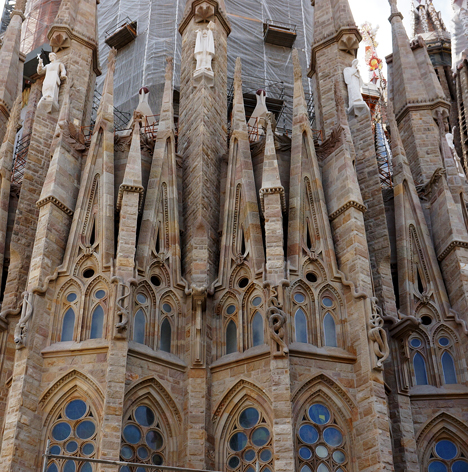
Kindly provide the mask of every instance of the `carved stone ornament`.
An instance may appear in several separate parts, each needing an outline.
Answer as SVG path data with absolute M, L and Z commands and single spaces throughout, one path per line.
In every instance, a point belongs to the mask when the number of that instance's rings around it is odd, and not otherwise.
M 215 12 L 213 6 L 208 4 L 204 4 L 197 6 L 195 12 L 195 16 L 194 18 L 196 23 L 198 23 L 209 22 L 213 20 Z
M 390 352 L 387 334 L 384 328 L 383 329 L 384 322 L 381 309 L 377 304 L 375 298 L 371 299 L 372 309 L 372 314 L 369 323 L 369 340 L 371 341 L 373 352 L 376 358 L 375 365 L 375 370 L 383 370 L 383 363 L 389 356 Z
M 351 34 L 346 34 L 341 37 L 338 43 L 338 46 L 339 50 L 343 51 L 354 56 L 355 56 L 355 52 L 359 47 L 359 42 L 355 35 Z
M 277 293 L 278 287 L 271 287 L 271 296 L 268 301 L 269 307 L 266 312 L 266 317 L 268 321 L 270 337 L 272 341 L 272 353 L 274 357 L 284 357 L 289 353 L 285 340 L 285 326 L 287 318 L 286 313 L 281 309 L 283 305 L 279 302 Z
M 58 52 L 63 49 L 69 48 L 71 46 L 71 42 L 70 39 L 66 33 L 57 31 L 52 36 L 49 43 L 52 48 L 53 52 Z
M 21 316 L 15 329 L 14 336 L 14 341 L 16 345 L 16 349 L 23 349 L 25 346 L 29 324 L 29 322 L 33 315 L 33 307 L 32 303 L 33 295 L 31 292 L 23 292 L 23 304 L 22 309 Z
M 128 330 L 129 316 L 129 312 L 125 305 L 127 305 L 126 301 L 131 294 L 131 290 L 130 286 L 126 284 L 122 281 L 120 277 L 113 277 L 111 281 L 113 283 L 118 283 L 117 289 L 116 312 L 116 318 L 117 322 L 115 326 L 117 333 L 116 337 L 121 337 L 125 338 Z

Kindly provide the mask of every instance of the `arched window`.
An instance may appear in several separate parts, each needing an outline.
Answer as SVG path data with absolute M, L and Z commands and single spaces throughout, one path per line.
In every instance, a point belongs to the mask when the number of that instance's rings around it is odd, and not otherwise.
M 428 380 L 427 375 L 426 364 L 423 356 L 418 352 L 416 352 L 413 358 L 413 363 L 415 375 L 416 385 L 428 385 Z
M 161 350 L 162 351 L 170 353 L 171 351 L 171 344 L 172 330 L 171 325 L 168 319 L 169 318 L 165 318 L 161 326 L 160 348 Z
M 227 326 L 226 331 L 226 354 L 230 354 L 236 352 L 237 352 L 237 327 L 234 321 L 230 320 Z
M 104 316 L 104 312 L 102 306 L 98 305 L 94 310 L 92 316 L 90 336 L 90 339 L 95 339 L 102 338 L 103 328 Z
M 253 346 L 256 346 L 264 344 L 264 324 L 262 315 L 257 311 L 254 316 L 252 320 L 252 338 Z
M 166 456 L 167 452 L 166 442 L 160 421 L 152 407 L 145 405 L 138 405 L 126 417 L 122 431 L 122 438 L 120 454 L 122 460 L 128 462 L 157 465 L 162 465 L 166 463 Z M 120 472 L 127 472 L 136 471 L 140 472 L 139 468 L 135 469 L 124 466 L 120 468 Z
M 429 455 L 429 460 L 427 472 L 468 472 L 468 459 L 467 450 L 463 451 L 461 445 L 448 438 L 437 440 L 431 448 Z
M 71 456 L 95 458 L 96 456 L 98 425 L 96 422 L 96 416 L 91 409 L 85 400 L 79 399 L 75 399 L 68 402 L 61 408 L 56 416 L 56 420 L 51 425 L 50 432 L 48 436 L 50 440 L 50 453 L 56 455 L 64 455 Z M 81 472 L 91 472 L 93 469 L 90 463 L 77 462 L 70 460 L 60 463 L 52 459 L 47 466 L 47 472 L 74 472 L 78 470 Z
M 442 354 L 441 359 L 442 366 L 444 378 L 444 384 L 457 384 L 457 379 L 454 361 L 452 355 L 447 351 Z
M 228 470 L 239 472 L 243 471 L 248 472 L 255 472 L 257 469 L 257 462 L 262 472 L 272 472 L 274 469 L 274 464 L 271 429 L 261 412 L 255 406 L 250 406 L 242 409 L 236 417 L 231 429 L 226 450 L 226 459 Z
M 146 321 L 146 316 L 142 309 L 139 309 L 135 315 L 134 319 L 133 334 L 133 341 L 141 344 L 145 344 Z
M 66 312 L 63 318 L 61 335 L 60 342 L 72 341 L 74 337 L 75 315 L 74 309 L 70 307 Z
M 327 312 L 324 317 L 323 323 L 324 339 L 324 346 L 337 347 L 336 325 L 333 317 L 331 313 Z
M 349 455 L 347 449 L 347 438 L 342 428 L 339 427 L 332 411 L 326 406 L 315 401 L 312 405 L 306 407 L 301 420 L 296 429 L 296 452 L 297 470 L 300 472 L 344 472 L 349 459 Z
M 300 307 L 296 312 L 294 320 L 295 322 L 295 328 L 296 342 L 306 343 L 308 342 L 308 338 L 307 319 L 305 313 Z

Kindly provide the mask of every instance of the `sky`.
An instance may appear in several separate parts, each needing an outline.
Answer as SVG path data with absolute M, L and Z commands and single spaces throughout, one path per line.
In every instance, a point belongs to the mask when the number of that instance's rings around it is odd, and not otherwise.
M 391 27 L 388 18 L 390 15 L 390 8 L 388 0 L 349 0 L 350 5 L 357 25 L 360 26 L 367 21 L 371 23 L 373 27 L 379 26 L 376 40 L 380 44 L 377 49 L 379 56 L 383 61 L 386 55 L 392 54 L 392 48 Z M 452 9 L 450 0 L 432 0 L 437 11 L 441 11 L 442 17 L 447 28 L 450 29 L 450 21 L 452 14 Z M 398 0 L 398 6 L 400 11 L 404 17 L 404 24 L 409 35 L 411 28 L 411 4 L 412 0 Z M 364 72 L 365 68 L 364 59 L 364 47 L 361 46 L 358 57 L 360 61 L 361 70 L 361 74 L 365 82 L 368 80 L 368 73 Z

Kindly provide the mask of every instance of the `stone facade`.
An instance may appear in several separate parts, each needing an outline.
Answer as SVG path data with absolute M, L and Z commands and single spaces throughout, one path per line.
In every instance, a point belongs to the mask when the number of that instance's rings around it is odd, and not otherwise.
M 283 472 L 468 471 L 468 274 L 467 185 L 445 140 L 446 126 L 452 118 L 450 90 L 463 94 L 463 66 L 455 76 L 457 86 L 438 80 L 424 39 L 410 42 L 394 0 L 390 1 L 394 53 L 389 59 L 390 93 L 388 106 L 393 162 L 393 188 L 381 190 L 370 113 L 348 114 L 343 69 L 352 65 L 361 39 L 347 0 L 315 0 L 314 33 L 310 69 L 321 140 L 311 128 L 298 51 L 292 51 L 294 93 L 291 135 L 279 133 L 273 113 L 266 115 L 253 141 L 245 110 L 241 59 L 236 62 L 231 115 L 226 101 L 229 17 L 223 0 L 188 0 L 179 31 L 183 40 L 179 122 L 174 124 L 173 59 L 167 59 L 164 93 L 157 128 L 149 126 L 141 112 L 134 112 L 130 130 L 114 131 L 114 72 L 119 66 L 119 54 L 111 48 L 102 96 L 89 139 L 81 132 L 89 123 L 97 67 L 96 0 L 63 1 L 48 37 L 68 76 L 60 85 L 59 111 L 44 110 L 38 105 L 42 78 L 33 84 L 24 125 L 32 133 L 22 187 L 12 184 L 11 169 L 21 104 L 16 87 L 0 79 L 0 97 L 6 97 L 0 163 L 0 260 L 4 273 L 0 326 L 0 472 L 35 472 L 43 469 L 42 454 L 50 440 L 52 454 L 131 462 L 131 467 L 107 464 L 78 466 L 70 459 L 49 459 L 47 472 L 140 470 L 136 464 L 238 472 Z M 1 67 L 20 69 L 19 40 L 21 11 L 12 18 L 0 55 Z M 211 31 L 214 39 L 211 67 L 197 68 L 194 52 L 197 37 Z

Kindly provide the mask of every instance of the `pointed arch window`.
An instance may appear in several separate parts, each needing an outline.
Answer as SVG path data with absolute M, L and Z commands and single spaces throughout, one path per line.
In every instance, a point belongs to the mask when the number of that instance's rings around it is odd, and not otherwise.
M 295 322 L 295 326 L 296 342 L 307 343 L 308 341 L 308 332 L 307 319 L 305 314 L 301 307 L 296 312 L 294 320 Z
M 264 344 L 264 323 L 263 318 L 260 312 L 256 311 L 252 319 L 252 342 L 254 347 L 260 345 Z
M 170 322 L 168 318 L 165 318 L 161 326 L 160 349 L 165 352 L 171 353 L 171 348 L 172 328 Z
M 79 297 L 77 288 L 72 286 L 65 293 L 62 298 L 62 303 L 60 309 L 61 317 L 57 323 L 56 333 L 54 334 L 55 342 L 66 342 L 75 340 L 76 332 L 75 333 L 76 315 L 79 311 Z
M 95 339 L 102 338 L 103 332 L 104 315 L 104 311 L 101 305 L 98 305 L 94 310 L 92 316 L 91 324 L 90 339 Z
M 133 332 L 133 341 L 134 341 L 140 344 L 145 344 L 146 321 L 146 316 L 142 309 L 139 309 L 135 315 L 134 321 Z
M 468 450 L 466 450 L 466 444 L 459 443 L 455 438 L 447 437 L 441 437 L 433 443 L 428 453 L 429 459 L 426 470 L 429 472 L 468 472 Z
M 122 430 L 122 436 L 120 454 L 122 461 L 137 463 L 152 465 L 162 465 L 166 464 L 167 450 L 167 441 L 161 426 L 161 422 L 153 407 L 149 405 L 141 404 L 133 408 L 131 412 L 126 417 Z M 124 466 L 120 468 L 120 472 L 130 472 L 137 469 Z
M 454 360 L 451 354 L 447 351 L 442 354 L 441 359 L 442 366 L 444 378 L 444 384 L 457 384 L 457 379 Z
M 333 315 L 329 312 L 327 312 L 324 317 L 323 323 L 324 339 L 324 345 L 331 347 L 337 347 L 336 324 Z
M 75 314 L 74 310 L 70 306 L 63 317 L 61 337 L 60 340 L 61 342 L 72 341 L 74 337 L 75 318 Z
M 344 429 L 340 427 L 333 411 L 327 406 L 318 402 L 315 402 L 306 406 L 302 415 L 299 423 L 296 427 L 296 454 L 297 470 L 301 472 L 342 472 L 346 470 L 349 459 L 348 443 L 348 439 Z
M 272 440 L 271 428 L 261 411 L 256 407 L 252 405 L 243 408 L 234 418 L 227 441 L 226 454 L 226 460 L 228 471 L 239 472 L 254 472 L 259 469 L 263 472 L 272 472 L 274 469 L 274 464 Z
M 443 332 L 437 337 L 436 346 L 438 350 L 438 357 L 440 362 L 442 382 L 445 384 L 458 384 L 455 363 L 456 354 L 455 347 L 452 337 L 447 333 Z
M 320 302 L 322 317 L 321 319 L 322 345 L 329 347 L 341 347 L 342 343 L 340 327 L 336 321 L 340 319 L 339 308 L 336 298 L 329 290 L 321 297 Z
M 95 458 L 98 441 L 97 441 L 99 426 L 96 420 L 96 416 L 85 399 L 79 398 L 75 398 L 61 407 L 56 415 L 56 419 L 52 422 L 48 436 L 50 442 L 50 453 L 56 455 L 62 455 L 82 457 Z M 86 467 L 84 465 L 79 469 L 81 462 L 76 462 L 71 459 L 61 463 L 53 459 L 47 465 L 47 472 L 73 472 L 79 470 L 82 472 L 91 472 L 92 468 L 90 464 Z
M 226 330 L 226 354 L 230 354 L 236 352 L 237 352 L 237 327 L 234 321 L 232 319 L 228 322 Z
M 428 379 L 427 374 L 426 363 L 424 358 L 420 352 L 416 352 L 413 358 L 413 363 L 414 371 L 415 375 L 416 385 L 428 385 Z

